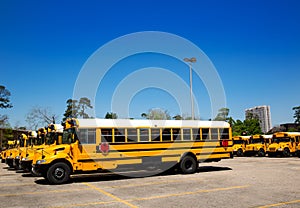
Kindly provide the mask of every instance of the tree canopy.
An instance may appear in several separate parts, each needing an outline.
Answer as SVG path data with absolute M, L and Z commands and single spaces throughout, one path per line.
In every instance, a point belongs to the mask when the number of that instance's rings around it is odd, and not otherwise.
M 55 123 L 55 120 L 57 120 L 58 116 L 53 113 L 51 109 L 48 107 L 35 106 L 31 108 L 26 117 L 26 121 L 31 129 L 36 130 L 38 129 L 36 128 L 42 127 L 51 123 Z
M 170 120 L 171 118 L 171 117 L 167 110 L 165 110 L 158 108 L 154 108 L 156 109 L 150 109 L 149 108 L 148 113 L 143 113 L 140 115 L 144 118 L 152 120 Z
M 249 135 L 262 134 L 262 133 L 259 120 L 256 118 L 250 118 L 243 121 L 239 120 L 234 121 L 232 118 L 231 118 L 229 122 L 230 123 L 232 128 L 233 136 L 245 135 Z
M 64 114 L 63 115 L 63 121 L 64 121 L 68 118 L 72 117 L 73 118 L 79 118 L 77 117 L 86 118 L 90 118 L 90 117 L 86 111 L 89 108 L 93 108 L 89 99 L 85 97 L 79 99 L 79 101 L 77 100 L 69 99 L 66 101 L 67 107 Z
M 11 108 L 13 107 L 10 101 L 10 97 L 11 95 L 10 91 L 4 87 L 6 86 L 0 85 L 0 108 L 2 109 Z M 8 116 L 6 115 L 0 115 L 0 126 L 3 127 L 7 127 L 5 126 L 9 125 L 8 120 Z
M 105 119 L 117 119 L 118 117 L 116 113 L 111 112 L 107 112 L 105 116 Z
M 0 85 L 0 108 L 9 108 L 13 107 L 11 103 L 10 102 L 10 97 L 11 95 L 10 91 L 5 88 L 5 86 Z
M 218 110 L 219 112 L 214 120 L 217 121 L 227 121 L 228 119 L 229 112 L 229 108 L 222 108 Z
M 295 106 L 297 107 L 294 107 L 291 109 L 295 111 L 294 114 L 293 118 L 296 120 L 294 122 L 298 124 L 300 123 L 300 106 Z

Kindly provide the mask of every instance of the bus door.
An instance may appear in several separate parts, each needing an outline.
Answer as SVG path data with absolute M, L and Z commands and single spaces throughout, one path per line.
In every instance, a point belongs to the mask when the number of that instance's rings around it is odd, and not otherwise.
M 296 150 L 296 138 L 295 137 L 291 137 L 290 140 L 291 141 L 289 147 L 290 145 L 290 148 L 291 152 L 295 152 Z

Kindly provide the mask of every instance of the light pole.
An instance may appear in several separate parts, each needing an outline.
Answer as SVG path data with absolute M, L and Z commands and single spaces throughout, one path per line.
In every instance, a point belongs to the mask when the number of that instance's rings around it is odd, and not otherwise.
M 193 97 L 192 82 L 192 63 L 195 63 L 196 62 L 196 58 L 192 57 L 194 58 L 185 58 L 183 59 L 184 61 L 189 63 L 190 73 L 190 91 L 191 107 L 191 117 L 193 121 L 194 119 L 194 108 Z

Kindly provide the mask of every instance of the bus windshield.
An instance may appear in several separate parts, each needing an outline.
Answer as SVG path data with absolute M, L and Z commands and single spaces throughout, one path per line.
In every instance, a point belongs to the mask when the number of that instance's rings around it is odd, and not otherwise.
M 291 139 L 288 137 L 283 137 L 279 138 L 273 138 L 273 140 L 275 143 L 286 142 L 290 142 Z
M 62 143 L 65 144 L 69 144 L 74 143 L 77 139 L 77 135 L 75 129 L 76 128 L 70 128 L 65 130 L 64 129 L 63 134 Z
M 233 140 L 233 143 L 236 144 L 244 144 L 246 142 L 243 140 Z
M 251 139 L 250 142 L 252 144 L 256 144 L 260 143 L 263 144 L 264 142 L 264 140 L 262 139 Z
M 42 135 L 38 136 L 35 143 L 36 145 L 40 145 L 44 144 L 45 140 L 45 135 Z
M 46 139 L 45 143 L 48 145 L 54 144 L 54 143 L 56 140 L 56 135 L 57 137 L 56 133 L 52 132 L 48 133 L 47 133 L 46 137 L 45 141 Z

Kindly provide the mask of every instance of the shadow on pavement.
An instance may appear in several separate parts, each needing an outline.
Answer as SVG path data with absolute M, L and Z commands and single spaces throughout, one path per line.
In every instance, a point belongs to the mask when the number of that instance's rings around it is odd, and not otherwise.
M 125 172 L 121 174 L 117 172 L 97 173 L 89 173 L 72 175 L 70 181 L 66 184 L 71 183 L 93 182 L 107 181 L 124 180 L 128 179 L 141 178 L 147 178 L 160 176 L 177 175 L 182 175 L 182 173 L 173 167 L 172 169 L 162 172 L 160 171 L 162 170 L 154 171 L 150 171 L 142 172 L 144 171 L 128 174 L 128 172 Z M 228 167 L 208 166 L 203 166 L 198 168 L 199 169 L 195 172 L 200 174 L 206 172 L 228 171 L 233 169 Z M 41 185 L 49 185 L 48 181 L 43 178 L 41 178 L 37 180 L 34 182 Z

